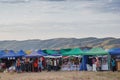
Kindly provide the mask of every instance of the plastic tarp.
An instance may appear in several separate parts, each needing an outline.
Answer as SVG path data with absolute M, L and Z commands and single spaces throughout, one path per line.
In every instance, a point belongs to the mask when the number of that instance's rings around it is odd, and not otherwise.
M 87 66 L 88 56 L 86 55 L 85 54 L 82 58 L 82 63 L 80 65 L 80 71 L 87 71 Z
M 103 49 L 104 48 L 96 47 L 98 48 L 93 48 L 88 51 L 83 54 L 85 55 L 108 55 L 108 52 Z
M 12 57 L 16 57 L 16 53 L 12 50 L 9 50 L 8 53 L 4 54 L 1 58 L 5 58 Z
M 120 48 L 115 48 L 111 49 L 108 51 L 110 55 L 120 55 Z
M 68 56 L 77 55 L 82 55 L 83 53 L 83 51 L 79 48 L 73 48 L 71 51 L 63 53 L 62 55 L 64 56 Z

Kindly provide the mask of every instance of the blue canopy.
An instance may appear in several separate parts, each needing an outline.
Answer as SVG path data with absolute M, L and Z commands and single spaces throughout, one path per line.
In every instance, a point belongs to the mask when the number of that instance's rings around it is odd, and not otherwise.
M 1 50 L 0 53 L 0 58 L 5 54 L 7 53 L 3 50 Z
M 115 48 L 111 49 L 108 51 L 110 55 L 120 55 L 120 48 Z
M 13 50 L 9 50 L 7 54 L 6 52 L 1 58 L 2 58 L 15 57 L 16 55 L 16 54 Z
M 43 56 L 47 56 L 48 55 L 41 50 L 38 50 L 37 53 L 43 55 Z
M 26 53 L 22 50 L 21 50 L 17 52 L 16 57 L 21 57 L 26 55 Z

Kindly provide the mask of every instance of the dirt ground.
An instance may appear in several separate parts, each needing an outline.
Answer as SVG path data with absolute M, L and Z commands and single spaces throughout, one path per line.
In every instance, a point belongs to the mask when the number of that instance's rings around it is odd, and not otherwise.
M 84 72 L 76 71 L 66 71 L 52 72 L 54 71 L 50 72 L 42 71 L 44 72 L 40 72 L 34 73 L 35 72 L 23 73 L 14 73 L 16 72 L 12 73 L 0 73 L 0 80 L 120 80 L 120 72 L 109 72 L 111 71 L 107 72 L 91 72 L 85 71 L 87 72 L 83 71 Z

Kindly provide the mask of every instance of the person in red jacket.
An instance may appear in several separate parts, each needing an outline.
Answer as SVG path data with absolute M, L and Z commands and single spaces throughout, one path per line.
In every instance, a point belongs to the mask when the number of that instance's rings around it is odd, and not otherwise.
M 16 62 L 16 71 L 19 72 L 21 71 L 21 62 L 19 58 L 18 58 Z
M 34 72 L 38 72 L 38 59 L 36 59 L 33 64 L 34 68 Z

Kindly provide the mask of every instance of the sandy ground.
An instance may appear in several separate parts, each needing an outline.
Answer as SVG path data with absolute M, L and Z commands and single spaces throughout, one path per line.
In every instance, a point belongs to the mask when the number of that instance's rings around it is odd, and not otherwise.
M 44 72 L 39 72 L 35 73 L 31 72 L 33 73 L 0 73 L 0 80 L 120 80 L 120 72 L 89 72 L 85 71 L 87 72 L 73 71 L 66 71 L 52 72 L 54 71 L 50 72 L 42 71 Z

